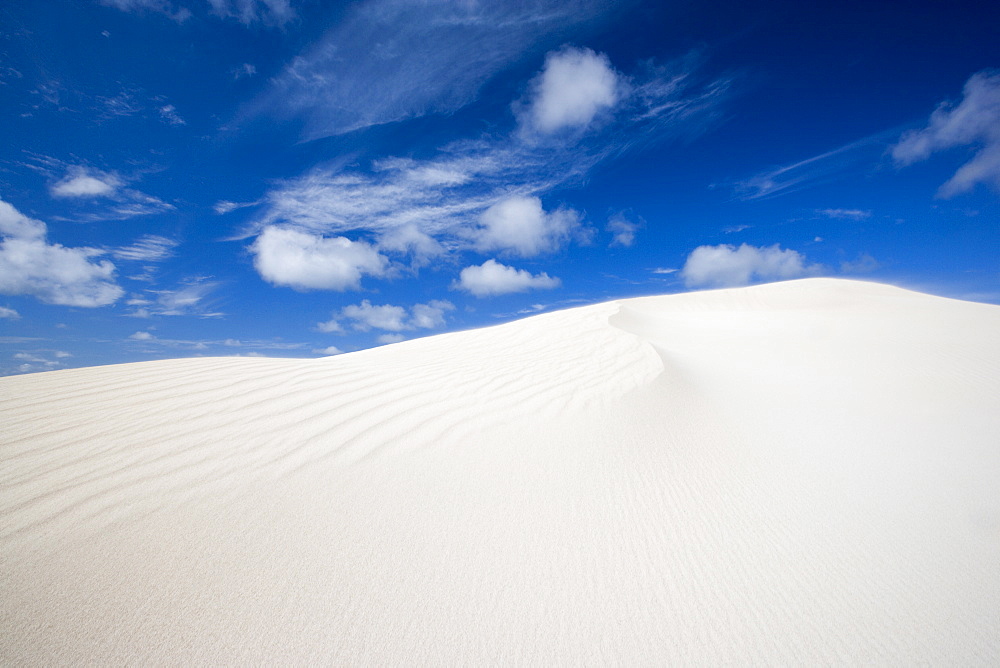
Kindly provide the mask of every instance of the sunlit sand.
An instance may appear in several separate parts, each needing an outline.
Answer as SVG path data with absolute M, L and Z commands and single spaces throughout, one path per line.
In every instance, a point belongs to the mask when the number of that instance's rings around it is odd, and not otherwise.
M 315 360 L 204 358 L 87 368 L 0 379 L 0 662 L 6 665 L 290 663 L 397 665 L 582 664 L 997 665 L 1000 650 L 1000 307 L 945 299 L 872 283 L 811 279 L 746 288 L 623 300 L 557 312 L 481 330 L 447 334 L 351 354 Z

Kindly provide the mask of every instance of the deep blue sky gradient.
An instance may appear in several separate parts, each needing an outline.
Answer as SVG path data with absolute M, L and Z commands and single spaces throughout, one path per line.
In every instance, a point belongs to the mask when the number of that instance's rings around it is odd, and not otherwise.
M 444 31 L 429 24 L 449 15 L 448 3 L 426 3 L 433 10 L 404 12 L 407 22 L 362 22 L 357 16 L 388 16 L 408 4 L 395 0 L 342 3 L 291 0 L 289 15 L 278 16 L 279 0 L 166 0 L 8 0 L 0 6 L 0 200 L 47 227 L 47 244 L 96 249 L 90 261 L 111 261 L 122 296 L 101 305 L 66 305 L 29 288 L 0 272 L 0 374 L 197 355 L 320 356 L 330 345 L 345 352 L 377 345 L 386 333 L 411 337 L 493 324 L 543 310 L 615 298 L 709 287 L 685 279 L 684 266 L 698 246 L 743 245 L 797 252 L 808 275 L 858 277 L 965 299 L 1000 303 L 1000 174 L 988 174 L 967 191 L 943 197 L 939 188 L 990 142 L 983 135 L 904 165 L 891 152 L 907 131 L 921 131 L 938 104 L 959 105 L 972 75 L 1000 76 L 1000 7 L 995 3 L 603 2 L 509 4 L 462 5 L 467 23 Z M 387 158 L 434 160 L 460 140 L 503 146 L 521 127 L 517 109 L 532 104 L 532 80 L 546 67 L 546 55 L 588 48 L 633 87 L 683 73 L 685 85 L 672 100 L 682 102 L 714 89 L 687 117 L 633 121 L 621 103 L 551 150 L 565 157 L 520 177 L 548 214 L 561 208 L 575 212 L 585 233 L 532 256 L 455 240 L 478 229 L 478 210 L 445 232 L 432 232 L 448 249 L 421 266 L 413 257 L 384 251 L 396 269 L 344 289 L 305 289 L 272 284 L 255 266 L 255 238 L 266 225 L 300 229 L 267 199 L 317 169 L 369 178 Z M 492 259 L 520 270 L 559 278 L 560 287 L 480 297 L 458 288 L 460 271 Z M 433 327 L 406 326 L 400 331 L 355 327 L 342 310 L 365 300 L 374 305 L 448 304 Z M 441 34 L 456 40 L 478 20 L 514 15 L 513 8 L 542 17 L 507 34 L 508 54 L 487 39 L 462 50 L 443 47 Z M 53 192 L 75 173 L 116 181 L 114 196 L 58 197 Z M 174 245 L 159 259 L 129 260 L 113 252 L 151 234 Z M 359 61 L 388 43 L 403 69 L 367 80 Z M 359 218 L 351 228 L 311 229 L 315 237 L 380 243 L 378 229 Z M 290 71 L 325 46 L 346 56 L 313 66 L 323 77 L 291 84 Z M 380 102 L 399 93 L 405 112 L 384 122 L 348 128 L 346 119 L 369 118 Z M 435 59 L 452 59 L 429 87 L 410 86 L 405 73 Z M 616 215 L 637 226 L 632 245 L 615 245 L 607 222 Z M 1000 97 L 979 112 L 986 122 L 1000 122 Z M 334 81 L 357 87 L 355 97 L 331 98 Z M 788 186 L 767 192 L 755 186 L 767 175 Z M 127 215 L 112 210 L 145 197 L 145 208 Z M 459 78 L 468 63 L 482 61 L 472 84 Z M 319 331 L 335 315 L 345 332 Z M 285 86 L 315 101 L 297 106 Z M 367 25 L 371 33 L 350 35 L 344 26 Z M 247 204 L 218 214 L 219 202 Z M 417 37 L 393 44 L 397 30 Z M 580 166 L 580 174 L 566 178 L 566 165 Z M 546 12 L 572 17 L 546 23 Z

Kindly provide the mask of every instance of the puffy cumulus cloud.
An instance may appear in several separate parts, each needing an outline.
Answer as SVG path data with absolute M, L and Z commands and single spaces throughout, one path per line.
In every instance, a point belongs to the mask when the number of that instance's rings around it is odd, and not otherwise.
M 424 266 L 429 263 L 431 259 L 445 254 L 445 249 L 439 242 L 413 224 L 406 225 L 390 230 L 379 237 L 378 246 L 381 250 L 409 254 L 412 259 L 413 265 L 417 267 Z
M 738 247 L 726 244 L 715 246 L 700 246 L 690 253 L 680 274 L 688 287 L 731 287 L 747 285 L 755 280 L 781 280 L 795 278 L 819 272 L 819 265 L 807 265 L 805 257 L 798 252 L 790 249 L 781 249 L 778 244 L 768 247 L 757 247 L 744 244 Z
M 53 197 L 64 198 L 91 197 L 105 197 L 114 195 L 116 191 L 122 184 L 121 180 L 115 175 L 88 169 L 83 167 L 74 166 L 69 168 L 66 175 L 50 187 L 50 193 Z
M 975 146 L 979 149 L 970 161 L 964 164 L 939 190 L 939 197 L 949 197 L 972 190 L 979 183 L 985 184 L 1000 190 L 1000 70 L 987 70 L 975 74 L 965 83 L 962 100 L 956 105 L 942 103 L 932 114 L 925 129 L 906 132 L 892 149 L 892 156 L 898 166 L 906 166 L 926 159 L 936 152 L 962 146 Z
M 477 297 L 485 297 L 526 291 L 534 289 L 552 289 L 561 285 L 560 279 L 550 276 L 544 272 L 534 276 L 526 270 L 521 270 L 502 264 L 491 259 L 480 265 L 475 265 L 464 268 L 460 273 L 459 280 L 453 283 L 453 288 L 466 291 Z
M 4 307 L 0 307 L 0 318 L 11 319 L 16 319 L 20 318 L 20 314 L 15 310 L 10 308 Z
M 411 312 L 411 324 L 414 328 L 431 329 L 445 325 L 445 312 L 454 309 L 454 305 L 445 300 L 433 300 L 426 304 L 417 304 L 412 307 Z
M 630 247 L 634 244 L 637 231 L 642 227 L 642 221 L 634 222 L 630 220 L 622 213 L 618 213 L 609 218 L 605 229 L 613 235 L 610 246 L 615 246 Z
M 424 304 L 415 304 L 408 311 L 405 307 L 387 304 L 383 305 L 374 305 L 364 299 L 360 304 L 345 306 L 328 321 L 317 324 L 317 330 L 328 333 L 342 333 L 346 330 L 340 321 L 349 321 L 352 328 L 357 331 L 368 331 L 378 329 L 390 332 L 398 332 L 419 329 L 433 329 L 445 325 L 445 313 L 454 309 L 454 305 L 445 300 L 433 300 Z
M 148 341 L 154 339 L 154 336 L 150 332 L 146 331 L 137 331 L 128 337 L 129 339 L 139 341 Z
M 406 311 L 403 307 L 390 305 L 373 306 L 369 301 L 365 300 L 358 305 L 350 305 L 343 308 L 342 317 L 354 320 L 354 328 L 360 331 L 367 331 L 373 328 L 399 332 L 405 328 L 404 320 L 406 316 Z
M 327 356 L 333 356 L 341 354 L 344 352 L 335 346 L 329 346 L 319 349 L 313 349 L 312 352 L 316 354 Z
M 486 209 L 480 217 L 480 227 L 475 233 L 475 246 L 482 251 L 499 250 L 527 257 L 558 250 L 566 244 L 573 235 L 586 239 L 586 230 L 582 227 L 579 213 L 571 209 L 559 209 L 550 213 L 545 212 L 538 197 L 515 196 L 503 200 Z
M 96 307 L 114 303 L 124 292 L 115 282 L 115 266 L 109 260 L 94 260 L 104 252 L 90 248 L 70 248 L 46 242 L 47 230 L 45 223 L 26 217 L 9 204 L 0 199 L 0 293 L 11 295 L 30 295 L 46 303 L 82 307 Z
M 405 340 L 405 336 L 401 334 L 396 333 L 392 334 L 384 334 L 377 337 L 376 341 L 381 344 L 388 344 L 397 343 Z
M 388 260 L 369 244 L 362 241 L 352 241 L 344 237 L 329 238 L 285 227 L 269 226 L 263 230 L 251 247 L 255 256 L 254 265 L 261 277 L 274 285 L 291 287 L 300 290 L 333 290 L 340 291 L 359 288 L 362 275 L 381 276 L 387 271 Z
M 621 98 L 623 82 L 604 54 L 598 54 L 591 50 L 568 47 L 547 55 L 543 69 L 531 82 L 528 100 L 517 106 L 516 110 L 523 132 L 547 135 L 566 130 L 585 129 L 600 115 L 612 109 Z

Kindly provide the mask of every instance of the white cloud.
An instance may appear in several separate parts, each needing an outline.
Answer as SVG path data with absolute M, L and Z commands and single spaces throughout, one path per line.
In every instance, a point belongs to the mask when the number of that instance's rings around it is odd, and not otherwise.
M 241 208 L 251 207 L 260 204 L 260 201 L 242 202 L 234 202 L 226 200 L 220 200 L 213 205 L 213 209 L 216 214 L 222 215 Z
M 175 105 L 168 104 L 160 107 L 159 112 L 162 119 L 169 124 L 177 126 L 186 125 L 186 122 L 177 114 Z
M 579 236 L 582 232 L 579 213 L 571 209 L 559 209 L 550 213 L 545 212 L 538 197 L 515 196 L 499 201 L 483 212 L 479 219 L 481 226 L 474 234 L 476 247 L 481 251 L 500 250 L 527 257 L 558 250 L 565 245 L 573 235 Z
M 766 171 L 732 184 L 734 190 L 741 199 L 748 200 L 772 197 L 797 191 L 823 181 L 831 180 L 842 174 L 853 171 L 861 164 L 876 162 L 885 150 L 886 144 L 894 132 L 890 130 L 871 135 L 818 155 L 791 164 Z
M 819 209 L 817 213 L 828 218 L 835 219 L 862 220 L 868 218 L 872 215 L 872 211 L 855 209 Z
M 730 287 L 747 285 L 755 280 L 778 280 L 795 278 L 816 272 L 821 268 L 817 265 L 807 265 L 804 255 L 790 249 L 782 250 L 778 244 L 768 247 L 758 247 L 742 244 L 738 248 L 732 245 L 700 246 L 690 253 L 680 273 L 688 287 Z
M 184 7 L 175 7 L 174 3 L 167 0 L 100 0 L 101 4 L 119 9 L 128 12 L 138 12 L 145 11 L 162 14 L 179 23 L 181 23 L 191 17 L 191 11 Z
M 20 318 L 20 314 L 15 310 L 10 308 L 4 307 L 0 307 L 0 318 L 12 319 L 16 319 Z
M 338 355 L 344 352 L 335 346 L 330 346 L 320 349 L 313 349 L 312 352 L 316 354 L 331 356 Z
M 413 2 L 406 0 L 369 0 L 353 4 L 342 20 L 314 45 L 294 59 L 274 81 L 270 91 L 255 103 L 253 112 L 305 118 L 305 139 L 315 139 L 434 113 L 451 113 L 474 100 L 481 86 L 510 64 L 541 48 L 557 45 L 570 27 L 591 20 L 616 6 L 607 0 L 579 0 L 569 4 L 555 0 L 532 0 L 528 2 Z
M 65 177 L 51 186 L 49 191 L 53 197 L 67 198 L 80 197 L 105 197 L 113 195 L 122 184 L 119 178 L 114 175 L 92 170 L 82 167 L 70 167 Z
M 317 323 L 316 328 L 319 331 L 325 333 L 344 333 L 345 331 L 343 327 L 338 320 L 336 314 L 331 320 Z
M 360 331 L 367 331 L 374 328 L 397 332 L 405 329 L 404 320 L 406 316 L 406 311 L 403 307 L 390 305 L 373 306 L 369 301 L 365 300 L 358 305 L 350 305 L 343 308 L 342 317 L 354 320 L 354 328 Z
M 362 241 L 352 241 L 344 237 L 328 238 L 284 227 L 269 226 L 264 229 L 250 248 L 255 255 L 254 264 L 258 272 L 265 280 L 279 286 L 286 286 L 301 290 L 319 289 L 340 291 L 359 288 L 362 275 L 381 276 L 386 272 L 388 260 L 370 245 Z
M 253 64 L 247 63 L 243 63 L 242 65 L 234 70 L 234 78 L 238 80 L 242 78 L 254 76 L 257 72 L 256 68 Z
M 978 150 L 970 161 L 964 164 L 938 191 L 940 197 L 949 197 L 970 191 L 978 184 L 985 184 L 1000 190 L 1000 71 L 986 70 L 972 75 L 963 88 L 963 98 L 959 104 L 942 103 L 932 114 L 926 128 L 905 133 L 892 149 L 892 155 L 898 166 L 906 166 L 926 159 L 936 152 L 962 146 L 976 146 Z
M 154 336 L 150 332 L 146 331 L 138 331 L 127 337 L 130 339 L 140 341 L 148 341 L 154 339 Z
M 205 318 L 218 317 L 224 314 L 209 310 L 205 303 L 206 297 L 217 288 L 218 284 L 201 277 L 188 279 L 173 289 L 147 289 L 144 295 L 132 294 L 125 304 L 135 307 L 129 314 L 134 317 L 146 318 L 158 315 L 173 316 L 195 316 Z
M 413 258 L 414 266 L 424 266 L 432 259 L 446 253 L 445 249 L 439 242 L 429 235 L 423 232 L 415 224 L 408 224 L 386 232 L 378 239 L 378 247 L 382 250 L 393 252 L 407 253 Z
M 56 159 L 45 156 L 35 156 L 26 166 L 40 172 L 53 181 L 49 187 L 51 197 L 73 201 L 76 208 L 83 211 L 62 219 L 77 222 L 97 222 L 109 220 L 121 220 L 136 216 L 162 213 L 174 209 L 172 205 L 137 190 L 125 187 L 125 180 L 119 175 L 80 165 L 70 165 Z M 59 173 L 63 173 L 60 179 L 54 180 Z
M 130 246 L 117 247 L 110 252 L 116 258 L 129 261 L 154 262 L 166 259 L 173 255 L 174 248 L 178 245 L 177 241 L 165 237 L 153 235 L 145 235 L 137 240 Z
M 53 353 L 55 357 L 60 359 L 71 356 L 67 353 L 63 353 L 60 351 L 43 351 L 39 354 L 22 352 L 12 355 L 13 359 L 23 362 L 18 368 L 19 371 L 26 372 L 34 370 L 49 370 L 64 364 L 58 359 L 52 360 L 42 354 Z
M 410 324 L 414 328 L 431 329 L 444 326 L 445 322 L 444 313 L 454 309 L 454 305 L 445 300 L 433 300 L 426 304 L 415 304 L 411 309 L 412 314 Z
M 519 270 L 490 259 L 481 265 L 465 267 L 461 272 L 459 280 L 453 284 L 454 288 L 464 290 L 478 297 L 482 297 L 527 291 L 533 289 L 550 289 L 558 287 L 562 282 L 557 278 L 549 277 L 547 273 L 533 275 L 526 270 Z
M 586 128 L 601 114 L 613 108 L 620 99 L 623 85 L 620 77 L 612 67 L 606 55 L 596 53 L 589 49 L 568 47 L 548 54 L 543 69 L 530 84 L 529 100 L 516 108 L 523 130 L 531 133 L 550 134 L 569 129 L 574 130 Z
M 429 159 L 389 157 L 371 162 L 367 169 L 348 168 L 352 160 L 319 166 L 270 190 L 262 199 L 264 206 L 260 216 L 239 234 L 245 238 L 273 225 L 321 236 L 331 236 L 354 232 L 377 235 L 379 250 L 411 254 L 413 267 L 424 266 L 431 258 L 470 247 L 527 256 L 560 248 L 572 239 L 587 243 L 594 231 L 579 224 L 579 214 L 569 209 L 546 213 L 541 208 L 538 195 L 567 184 L 583 182 L 589 169 L 607 157 L 618 155 L 647 137 L 662 137 L 679 128 L 694 128 L 694 120 L 710 116 L 723 96 L 725 85 L 715 82 L 696 94 L 690 61 L 668 68 L 647 68 L 634 82 L 611 126 L 604 133 L 567 137 L 549 143 L 525 140 L 515 125 L 510 133 L 474 140 L 457 141 L 444 145 Z M 229 202 L 219 202 L 217 211 L 232 210 Z M 619 139 L 626 134 L 631 138 L 627 145 Z M 519 215 L 505 215 L 519 208 Z
M 653 269 L 651 273 L 662 275 L 675 273 L 679 270 L 675 268 L 663 268 L 659 267 Z
M 259 22 L 274 26 L 281 26 L 296 17 L 289 0 L 206 0 L 212 13 L 222 18 L 233 18 L 246 25 Z M 100 0 L 101 4 L 129 12 L 149 12 L 162 14 L 179 23 L 184 22 L 192 16 L 192 12 L 186 7 L 180 6 L 169 0 Z
M 845 273 L 856 274 L 868 273 L 878 269 L 882 266 L 874 257 L 867 253 L 862 253 L 853 261 L 846 261 L 841 263 L 841 271 Z
M 46 303 L 71 306 L 92 307 L 107 305 L 116 301 L 124 292 L 114 281 L 115 267 L 109 260 L 92 260 L 104 252 L 90 248 L 68 248 L 58 244 L 49 244 L 46 239 L 47 229 L 44 223 L 26 217 L 9 204 L 0 199 L 0 293 L 11 295 L 31 295 Z
M 617 213 L 609 218 L 605 229 L 613 235 L 610 246 L 614 246 L 631 247 L 634 243 L 637 232 L 642 225 L 641 222 L 635 222 L 631 221 L 622 213 Z
M 388 344 L 397 343 L 405 340 L 405 336 L 401 334 L 384 334 L 377 337 L 376 341 L 381 344 Z
M 225 18 L 234 18 L 246 25 L 259 22 L 271 25 L 280 26 L 295 18 L 295 11 L 291 8 L 289 0 L 207 0 L 213 11 L 216 15 Z
M 328 333 L 343 333 L 345 329 L 340 320 L 350 321 L 353 329 L 357 331 L 368 331 L 376 329 L 392 332 L 398 332 L 419 329 L 433 329 L 445 325 L 445 313 L 454 309 L 454 305 L 445 300 L 433 300 L 425 304 L 416 304 L 411 307 L 408 314 L 406 307 L 387 304 L 383 305 L 373 305 L 366 299 L 359 304 L 345 306 L 328 321 L 317 324 L 317 330 Z
M 180 288 L 173 290 L 155 290 L 149 291 L 157 296 L 156 307 L 150 312 L 160 315 L 181 315 L 196 314 L 204 316 L 213 316 L 218 314 L 202 313 L 199 308 L 203 299 L 215 288 L 217 284 L 196 280 Z

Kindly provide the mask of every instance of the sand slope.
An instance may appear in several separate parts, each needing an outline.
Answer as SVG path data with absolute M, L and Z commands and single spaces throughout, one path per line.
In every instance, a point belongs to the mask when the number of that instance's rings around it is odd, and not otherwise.
M 810 279 L 750 288 L 625 300 L 548 314 L 493 328 L 444 335 L 322 360 L 193 359 L 71 370 L 0 379 L 0 660 L 5 665 L 82 663 L 187 664 L 249 663 L 430 664 L 778 664 L 997 665 L 1000 655 L 1000 308 L 933 297 L 872 283 Z

